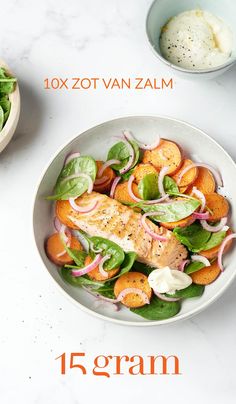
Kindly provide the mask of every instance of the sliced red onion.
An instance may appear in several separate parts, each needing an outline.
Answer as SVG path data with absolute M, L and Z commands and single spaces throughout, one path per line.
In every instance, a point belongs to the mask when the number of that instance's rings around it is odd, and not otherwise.
M 94 181 L 94 185 L 100 185 L 106 183 L 107 179 L 108 181 L 108 176 L 103 176 L 105 177 L 98 178 Z
M 102 177 L 103 174 L 106 168 L 112 165 L 117 165 L 121 163 L 121 161 L 116 159 L 112 159 L 107 161 L 99 168 L 97 176 L 100 177 L 98 178 Z
M 160 142 L 160 138 L 158 135 L 156 141 L 153 143 L 148 145 L 140 142 L 136 140 L 130 131 L 126 131 L 126 129 L 123 133 L 126 139 L 130 141 L 134 141 L 138 144 L 141 149 L 146 150 L 152 150 L 158 147 L 158 146 Z
M 91 178 L 88 174 L 80 173 L 76 174 L 74 174 L 64 178 L 61 182 L 62 183 L 66 181 L 71 180 L 77 178 L 86 178 L 88 181 L 88 187 L 87 192 L 90 193 L 92 192 L 93 188 L 93 182 Z
M 104 308 L 111 308 L 116 312 L 120 310 L 120 308 L 118 304 L 110 302 L 105 301 L 101 299 L 98 298 L 96 299 L 100 299 L 95 301 L 93 306 L 95 310 L 96 309 L 97 309 L 101 307 Z
M 54 225 L 55 230 L 59 233 L 61 228 L 61 224 L 62 225 L 59 219 L 55 216 L 53 223 Z
M 120 292 L 117 298 L 117 301 L 122 301 L 127 295 L 132 293 L 133 294 L 138 294 L 142 299 L 145 304 L 150 304 L 150 301 L 146 293 L 140 289 L 136 288 L 135 288 L 129 287 L 131 288 L 126 288 Z
M 156 216 L 161 213 L 161 214 L 164 212 L 158 212 L 154 211 L 156 212 L 148 212 L 142 215 L 141 222 L 142 225 L 144 229 L 154 240 L 163 241 L 167 241 L 167 238 L 163 236 L 156 233 L 152 230 L 151 229 L 146 222 L 146 217 L 151 216 Z
M 97 207 L 98 203 L 97 199 L 96 201 L 95 201 L 91 204 L 83 207 L 78 205 L 76 202 L 76 198 L 71 198 L 73 197 L 69 198 L 69 202 L 72 208 L 76 211 L 82 213 L 88 213 L 92 211 Z
M 210 262 L 209 261 L 206 257 L 199 255 L 195 254 L 197 255 L 192 255 L 191 258 L 192 261 L 197 262 L 195 261 L 200 262 L 206 266 L 206 267 L 211 266 Z
M 223 186 L 223 182 L 221 176 L 217 170 L 213 167 L 207 164 L 201 163 L 194 163 L 188 166 L 182 171 L 178 177 L 177 183 L 179 184 L 182 178 L 187 172 L 193 168 L 200 167 L 206 168 L 207 169 L 212 172 L 213 175 L 216 181 L 217 185 L 222 187 Z
M 66 165 L 72 160 L 76 158 L 80 157 L 81 153 L 80 155 L 80 152 L 76 152 L 72 153 L 66 156 L 65 160 L 64 165 Z
M 168 297 L 163 294 L 159 293 L 154 291 L 154 294 L 161 300 L 168 302 L 175 302 L 180 300 L 180 298 Z
M 123 174 L 127 172 L 131 168 L 134 161 L 135 155 L 135 154 L 134 150 L 132 146 L 127 140 L 123 139 L 120 140 L 127 146 L 127 147 L 129 151 L 129 158 L 127 164 L 121 169 L 120 170 L 120 174 Z
M 184 272 L 185 266 L 189 264 L 190 262 L 190 260 L 188 259 L 184 260 L 183 260 L 179 266 L 179 268 L 178 269 L 182 272 Z
M 169 169 L 170 168 L 166 166 L 162 168 L 159 173 L 158 178 L 158 188 L 160 193 L 162 197 L 166 196 L 166 194 L 164 188 L 164 183 L 163 185 L 164 178 L 167 173 Z
M 114 198 L 115 190 L 117 185 L 121 179 L 121 177 L 117 176 L 113 181 L 110 192 L 110 197 L 113 198 Z
M 99 253 L 92 262 L 86 266 L 80 269 L 71 269 L 73 270 L 71 272 L 72 276 L 77 277 L 84 275 L 88 273 L 94 269 L 98 266 L 102 259 L 102 257 Z
M 204 220 L 208 219 L 210 215 L 209 212 L 199 213 L 201 212 L 193 212 L 193 216 L 197 219 Z
M 208 231 L 213 233 L 221 231 L 226 224 L 228 219 L 226 218 L 228 217 L 225 217 L 221 219 L 218 225 L 215 226 L 209 225 L 207 221 L 205 220 L 200 220 L 200 222 L 203 228 Z
M 73 230 L 73 233 L 74 235 L 78 240 L 82 246 L 84 250 L 88 253 L 89 251 L 89 243 L 86 237 L 78 230 Z
M 104 270 L 103 266 L 106 261 L 110 259 L 110 255 L 105 255 L 102 259 L 99 264 L 99 271 L 102 276 L 107 279 L 108 277 L 108 272 Z
M 192 192 L 192 194 L 196 195 L 200 200 L 201 201 L 201 205 L 200 212 L 203 212 L 205 208 L 206 202 L 205 195 L 195 187 L 193 187 Z
M 71 241 L 71 233 L 67 227 L 65 225 L 61 224 L 61 226 L 59 232 L 62 242 L 63 242 L 68 246 L 66 247 L 70 247 Z M 58 258 L 66 254 L 66 250 L 64 248 L 64 250 L 56 255 Z
M 221 271 L 224 271 L 223 262 L 222 262 L 224 250 L 226 246 L 229 241 L 236 238 L 236 233 L 233 233 L 229 235 L 225 237 L 225 238 L 220 246 L 218 254 L 218 265 Z

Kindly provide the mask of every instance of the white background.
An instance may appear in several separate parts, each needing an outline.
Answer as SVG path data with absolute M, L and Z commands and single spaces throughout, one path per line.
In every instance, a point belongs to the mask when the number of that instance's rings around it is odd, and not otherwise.
M 1 273 L 0 292 L 1 305 L 0 360 L 0 404 L 20 404 L 105 403 L 158 402 L 193 403 L 233 403 L 236 392 L 235 385 L 236 336 L 235 303 L 236 282 L 229 288 L 222 298 L 203 313 L 189 320 L 173 326 L 142 329 L 117 326 L 96 319 L 80 311 L 58 291 L 43 266 L 34 247 L 31 220 L 33 196 L 41 172 L 56 150 L 74 136 L 97 123 L 127 114 L 162 114 L 185 120 L 203 129 L 221 144 L 236 159 L 235 122 L 236 100 L 236 71 L 232 70 L 216 81 L 204 82 L 185 81 L 173 75 L 175 83 L 174 90 L 158 91 L 153 90 L 139 91 L 100 90 L 80 91 L 44 91 L 44 78 L 53 76 L 68 77 L 76 76 L 83 77 L 170 77 L 170 73 L 158 61 L 149 49 L 145 35 L 145 18 L 150 0 L 43 0 L 39 2 L 27 0 L 1 0 L 1 22 L 0 27 L 1 57 L 6 60 L 18 78 L 22 97 L 22 111 L 17 131 L 11 143 L 0 156 L 0 221 L 1 225 L 0 238 Z M 182 376 L 129 376 L 125 370 L 126 375 L 107 378 L 91 375 L 92 359 L 99 354 L 153 355 L 160 354 L 175 354 L 179 356 Z M 73 369 L 64 376 L 60 376 L 60 363 L 54 359 L 64 352 L 85 352 L 88 374 L 82 377 L 78 369 Z

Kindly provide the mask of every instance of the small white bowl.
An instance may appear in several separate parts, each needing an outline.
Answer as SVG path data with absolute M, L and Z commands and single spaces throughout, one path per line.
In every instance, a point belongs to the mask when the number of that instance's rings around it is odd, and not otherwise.
M 11 104 L 11 108 L 9 116 L 3 128 L 0 132 L 0 152 L 4 150 L 4 149 L 10 141 L 16 129 L 19 118 L 20 112 L 20 95 L 18 83 L 16 81 L 15 90 L 10 95 L 9 93 L 9 97 Z M 7 73 L 13 76 L 15 75 L 10 71 L 10 70 L 6 63 L 4 61 L 0 60 L 0 67 L 4 67 L 6 69 Z
M 80 151 L 82 155 L 90 155 L 99 160 L 105 160 L 109 149 L 114 142 L 114 135 L 120 134 L 123 129 L 130 129 L 141 142 L 152 143 L 157 132 L 161 137 L 175 141 L 181 145 L 186 153 L 196 161 L 202 161 L 219 168 L 224 180 L 223 194 L 227 196 L 231 204 L 232 214 L 231 224 L 233 229 L 236 229 L 236 190 L 235 185 L 236 165 L 227 153 L 215 141 L 200 130 L 186 123 L 170 118 L 154 116 L 130 116 L 116 119 L 103 123 L 86 131 L 69 142 L 57 152 L 44 171 L 36 190 L 33 212 L 33 230 L 37 248 L 43 262 L 44 266 L 53 279 L 56 286 L 81 309 L 99 318 L 124 325 L 149 326 L 173 323 L 190 317 L 204 310 L 222 294 L 232 282 L 236 274 L 235 268 L 236 256 L 236 246 L 234 245 L 224 258 L 225 270 L 215 282 L 206 287 L 204 294 L 200 298 L 187 299 L 183 302 L 181 310 L 175 317 L 160 321 L 148 321 L 134 314 L 123 306 L 120 311 L 116 312 L 109 308 L 103 306 L 96 308 L 94 306 L 95 298 L 82 289 L 68 284 L 62 279 L 56 266 L 46 257 L 44 245 L 46 238 L 54 232 L 53 224 L 54 204 L 44 199 L 46 195 L 50 195 L 54 184 L 62 167 L 66 155 L 74 151 Z
M 155 0 L 152 4 L 148 12 L 146 23 L 146 31 L 151 47 L 158 59 L 170 68 L 175 70 L 177 74 L 185 78 L 194 79 L 212 79 L 222 74 L 234 65 L 236 64 L 236 0 L 226 0 L 222 1 L 210 0 Z M 162 28 L 170 18 L 175 16 L 182 12 L 199 8 L 208 11 L 225 21 L 230 28 L 233 34 L 234 48 L 231 56 L 225 64 L 213 68 L 196 70 L 186 69 L 171 63 L 162 56 L 159 45 L 159 40 Z

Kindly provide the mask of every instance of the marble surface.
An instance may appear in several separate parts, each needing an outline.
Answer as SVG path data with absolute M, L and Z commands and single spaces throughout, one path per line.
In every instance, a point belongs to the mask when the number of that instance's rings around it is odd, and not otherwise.
M 34 247 L 31 222 L 33 195 L 41 172 L 54 152 L 75 135 L 97 123 L 127 114 L 162 114 L 185 120 L 203 129 L 221 144 L 236 159 L 235 121 L 236 99 L 236 71 L 232 70 L 215 81 L 197 83 L 180 79 L 173 74 L 175 88 L 171 91 L 99 90 L 79 91 L 44 91 L 44 78 L 53 76 L 68 77 L 110 77 L 119 76 L 170 77 L 170 73 L 158 61 L 149 49 L 145 35 L 145 16 L 151 0 L 42 0 L 38 2 L 23 0 L 10 0 L 1 3 L 1 58 L 5 59 L 19 79 L 22 101 L 22 111 L 17 131 L 11 143 L 0 156 L 1 204 L 0 216 L 1 224 L 0 242 L 1 270 L 0 297 L 1 302 L 0 317 L 1 321 L 0 344 L 0 400 L 2 404 L 60 404 L 65 403 L 78 404 L 96 401 L 98 403 L 141 403 L 152 400 L 180 403 L 234 403 L 236 393 L 235 382 L 236 338 L 235 307 L 236 282 L 232 285 L 224 295 L 206 311 L 187 321 L 172 326 L 141 329 L 116 326 L 96 319 L 80 311 L 57 290 L 45 271 Z M 90 373 L 92 359 L 99 354 L 119 355 L 141 355 L 174 354 L 179 356 L 182 376 L 113 376 L 109 378 L 94 376 Z M 59 361 L 54 359 L 64 352 L 85 352 L 88 375 L 81 376 L 77 369 L 73 369 L 64 376 L 60 375 Z

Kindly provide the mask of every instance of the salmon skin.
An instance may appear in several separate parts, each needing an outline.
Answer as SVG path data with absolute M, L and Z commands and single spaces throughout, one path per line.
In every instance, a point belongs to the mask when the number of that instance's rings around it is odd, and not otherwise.
M 151 267 L 160 268 L 167 266 L 173 269 L 177 269 L 180 264 L 187 256 L 187 250 L 177 239 L 173 233 L 167 229 L 158 226 L 148 219 L 146 221 L 149 227 L 158 234 L 167 238 L 167 241 L 162 241 L 154 240 L 144 229 L 141 223 L 141 219 L 142 215 L 131 208 L 103 194 L 93 192 L 90 194 L 84 194 L 75 201 L 80 206 L 90 205 L 98 201 L 97 207 L 88 213 L 80 213 L 74 210 L 70 205 L 68 201 L 59 201 L 64 204 L 62 208 L 64 211 L 63 216 L 76 227 L 82 230 L 91 236 L 99 236 L 111 240 L 120 246 L 125 252 L 134 251 L 137 255 L 137 261 L 146 264 Z

